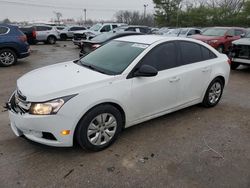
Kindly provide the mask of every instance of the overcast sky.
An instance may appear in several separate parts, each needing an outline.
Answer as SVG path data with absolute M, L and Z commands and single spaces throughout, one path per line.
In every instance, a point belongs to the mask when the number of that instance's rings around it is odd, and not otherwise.
M 83 15 L 83 9 L 86 8 L 87 10 L 87 19 L 102 20 L 109 20 L 114 19 L 114 15 L 117 11 L 122 10 L 128 10 L 132 11 L 135 10 L 139 11 L 143 13 L 144 6 L 142 5 L 147 4 L 147 12 L 153 12 L 154 6 L 152 0 L 0 0 L 0 20 L 8 18 L 12 21 L 48 21 L 52 18 L 55 18 L 54 11 L 61 12 L 63 16 L 62 18 L 73 18 L 79 20 Z

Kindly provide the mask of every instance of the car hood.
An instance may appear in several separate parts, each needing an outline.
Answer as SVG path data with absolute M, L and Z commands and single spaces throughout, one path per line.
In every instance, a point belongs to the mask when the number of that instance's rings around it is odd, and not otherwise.
M 89 69 L 76 64 L 72 62 L 61 63 L 37 69 L 26 74 L 17 80 L 17 87 L 20 91 L 27 99 L 27 101 L 34 102 L 41 102 L 73 94 L 76 94 L 80 92 L 84 92 L 86 90 L 90 87 L 95 87 L 99 84 L 107 83 L 106 81 L 114 79 L 114 76 L 109 76 Z
M 241 38 L 243 39 L 236 40 L 232 42 L 233 44 L 238 45 L 250 45 L 250 38 Z
M 203 41 L 218 40 L 222 37 L 220 36 L 212 36 L 198 35 L 193 35 L 192 38 Z
M 76 31 L 73 33 L 77 34 L 90 33 L 94 34 L 95 35 L 100 34 L 100 32 L 91 30 L 84 30 L 80 31 Z

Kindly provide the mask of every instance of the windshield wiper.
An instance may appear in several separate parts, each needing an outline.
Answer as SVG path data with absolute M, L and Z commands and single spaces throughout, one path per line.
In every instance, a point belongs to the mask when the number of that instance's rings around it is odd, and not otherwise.
M 81 65 L 95 71 L 99 72 L 103 74 L 107 74 L 107 73 L 101 70 L 94 66 L 87 64 L 81 63 Z

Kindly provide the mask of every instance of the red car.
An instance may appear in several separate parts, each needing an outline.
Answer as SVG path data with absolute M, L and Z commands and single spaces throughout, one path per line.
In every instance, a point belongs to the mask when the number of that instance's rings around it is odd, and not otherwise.
M 240 39 L 245 33 L 246 32 L 244 28 L 228 27 L 214 27 L 206 29 L 201 35 L 193 35 L 192 38 L 203 41 L 204 42 L 210 45 L 222 53 L 227 53 L 232 45 L 232 41 Z

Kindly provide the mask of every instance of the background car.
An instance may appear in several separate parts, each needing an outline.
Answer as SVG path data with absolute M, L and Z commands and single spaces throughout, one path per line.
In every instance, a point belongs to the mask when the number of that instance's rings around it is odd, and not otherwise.
M 59 33 L 56 28 L 55 26 L 43 25 L 33 25 L 34 29 L 35 27 L 36 33 L 36 41 L 39 42 L 43 42 L 47 44 L 55 44 L 58 39 L 60 39 L 59 34 Z
M 192 38 L 203 41 L 204 42 L 210 45 L 216 49 L 221 53 L 228 53 L 230 50 L 231 45 L 232 47 L 232 42 L 235 40 L 240 39 L 243 33 L 244 34 L 245 33 L 245 29 L 244 28 L 228 27 L 210 27 L 212 28 L 208 28 L 200 35 L 193 35 L 193 37 Z
M 36 28 L 32 26 L 23 26 L 18 28 L 25 34 L 27 38 L 27 42 L 30 44 L 35 44 L 39 41 L 36 40 Z
M 151 28 L 147 26 L 133 25 L 123 25 L 125 26 L 121 26 L 116 28 L 111 31 L 112 32 L 116 32 L 131 31 L 145 34 L 151 34 L 152 32 Z
M 191 37 L 193 35 L 201 34 L 201 30 L 197 28 L 181 28 L 179 33 L 178 36 L 179 37 Z
M 4 24 L 0 24 L 0 65 L 3 66 L 10 66 L 16 63 L 18 58 L 19 59 L 24 58 L 30 55 L 30 50 L 28 42 L 27 44 L 27 39 L 25 34 L 21 31 L 19 30 L 17 26 L 6 25 Z
M 98 48 L 110 41 L 114 39 L 126 36 L 137 35 L 142 35 L 142 33 L 133 32 L 129 31 L 124 31 L 126 32 L 114 32 L 116 33 L 110 32 L 101 34 L 89 40 L 82 41 L 80 55 L 79 53 L 79 57 L 82 57 Z
M 93 38 L 98 35 L 102 33 L 108 32 L 112 30 L 126 24 L 116 23 L 99 23 L 94 25 L 88 29 L 83 31 L 78 31 L 74 33 L 73 43 L 77 43 L 78 41 L 83 39 L 84 40 Z
M 86 30 L 86 27 L 82 26 L 68 26 L 70 27 L 65 27 L 64 29 L 59 31 L 60 39 L 62 40 L 66 40 L 72 38 L 73 38 L 74 34 L 74 32 L 78 31 L 82 31 Z
M 241 64 L 250 66 L 250 32 L 248 32 L 244 37 L 238 40 L 233 41 L 232 44 L 232 48 L 229 55 L 230 55 L 232 61 L 231 65 L 231 69 L 236 70 Z

